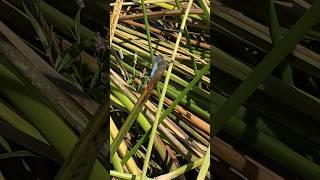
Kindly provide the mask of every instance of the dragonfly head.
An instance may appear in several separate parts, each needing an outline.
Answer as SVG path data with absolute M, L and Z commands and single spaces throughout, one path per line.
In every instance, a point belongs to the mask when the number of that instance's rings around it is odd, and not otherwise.
M 163 55 L 160 54 L 158 55 L 154 58 L 154 63 L 158 64 L 159 63 L 163 61 L 164 59 Z

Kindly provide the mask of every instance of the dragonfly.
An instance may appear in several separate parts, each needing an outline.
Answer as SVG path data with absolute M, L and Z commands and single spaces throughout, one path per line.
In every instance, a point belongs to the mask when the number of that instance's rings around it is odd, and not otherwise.
M 141 84 L 138 86 L 137 91 L 138 92 L 144 91 L 143 90 L 147 85 L 148 81 L 152 81 L 151 80 L 155 75 L 155 73 L 159 70 L 160 64 L 162 64 L 166 63 L 164 59 L 164 56 L 160 54 L 160 55 L 157 56 L 153 58 L 153 66 L 149 77 L 143 75 L 142 79 L 143 79 Z
M 152 70 L 150 74 L 150 78 L 152 78 L 157 70 L 158 70 L 159 64 L 163 62 L 164 61 L 164 57 L 160 54 L 161 55 L 156 56 L 154 62 Z
M 143 90 L 142 94 L 141 95 L 135 104 L 134 108 L 132 110 L 123 124 L 120 130 L 119 129 L 119 133 L 114 140 L 110 148 L 110 157 L 114 157 L 113 156 L 116 152 L 121 142 L 124 138 L 126 134 L 135 121 L 141 111 L 141 110 L 145 103 L 148 99 L 152 92 L 152 91 L 157 83 L 160 79 L 167 68 L 168 67 L 168 63 L 162 59 L 164 58 L 162 57 L 164 56 L 160 55 L 155 58 L 155 62 L 151 74 L 151 78 L 147 85 Z

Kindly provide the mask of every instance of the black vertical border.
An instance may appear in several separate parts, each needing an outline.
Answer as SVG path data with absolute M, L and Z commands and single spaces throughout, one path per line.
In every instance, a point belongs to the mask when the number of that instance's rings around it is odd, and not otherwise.
M 106 17 L 105 21 L 106 23 L 106 43 L 107 61 L 106 65 L 107 83 L 107 95 L 106 93 L 108 104 L 108 121 L 106 122 L 111 123 L 109 122 L 110 118 L 110 28 L 110 0 L 105 0 L 106 6 L 106 13 L 105 11 Z M 107 134 L 106 138 L 107 148 L 106 156 L 107 162 L 106 167 L 110 174 L 111 167 L 110 154 L 110 126 L 108 126 L 106 135 Z M 111 179 L 111 175 L 107 178 Z

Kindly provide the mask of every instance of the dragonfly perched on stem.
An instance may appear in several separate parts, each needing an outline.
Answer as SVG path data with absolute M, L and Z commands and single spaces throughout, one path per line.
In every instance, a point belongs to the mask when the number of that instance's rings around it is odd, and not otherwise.
M 160 54 L 161 55 L 156 56 L 154 61 L 155 61 L 153 65 L 153 66 L 152 70 L 150 74 L 150 78 L 152 78 L 153 77 L 155 73 L 158 68 L 159 64 L 164 61 L 164 57 Z
M 146 87 L 144 88 L 142 93 L 131 112 L 130 113 L 119 131 L 120 132 L 115 138 L 113 143 L 110 148 L 110 159 L 116 152 L 121 142 L 129 130 L 131 128 L 137 117 L 141 111 L 141 109 L 151 94 L 158 81 L 159 81 L 162 76 L 162 75 L 166 70 L 168 66 L 167 62 L 163 60 L 163 56 L 157 56 L 155 60 L 157 61 L 154 65 L 153 69 L 155 69 L 153 73 L 152 74 L 151 78 Z
M 137 77 L 132 80 L 137 84 L 138 84 L 138 87 L 134 89 L 136 89 L 139 92 L 143 91 L 144 87 L 146 87 L 147 84 L 150 79 L 152 79 L 159 67 L 159 63 L 160 64 L 164 62 L 165 62 L 164 57 L 163 55 L 159 54 L 159 55 L 153 58 L 153 64 L 151 72 L 149 77 L 145 75 L 146 73 L 145 69 L 142 74 L 141 76 L 140 74 L 140 78 Z

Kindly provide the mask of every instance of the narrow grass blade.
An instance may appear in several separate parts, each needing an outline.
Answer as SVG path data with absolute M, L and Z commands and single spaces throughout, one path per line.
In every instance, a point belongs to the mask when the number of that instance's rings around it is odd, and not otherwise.
M 149 49 L 150 53 L 150 59 L 152 60 L 154 55 L 154 51 L 152 47 L 151 39 L 150 34 L 150 28 L 147 15 L 145 4 L 144 0 L 141 0 L 141 5 L 143 13 L 145 27 L 147 36 Z
M 189 163 L 178 168 L 178 169 L 166 174 L 153 178 L 155 180 L 164 180 L 173 179 L 180 176 L 181 175 L 189 171 L 198 167 L 203 163 L 204 159 L 205 158 L 201 158 L 197 160 Z
M 200 169 L 200 171 L 197 177 L 197 180 L 201 180 L 205 179 L 205 177 L 208 171 L 210 164 L 210 145 L 207 150 L 206 155 L 205 155 L 203 163 Z
M 281 40 L 282 36 L 282 35 L 279 24 L 274 5 L 274 1 L 272 0 L 267 0 L 267 12 L 269 23 L 269 33 L 270 31 L 273 46 L 274 46 Z M 278 67 L 278 68 L 281 78 L 286 82 L 290 84 L 293 84 L 292 74 L 292 70 L 291 67 L 288 62 L 284 61 L 283 62 L 282 61 Z

